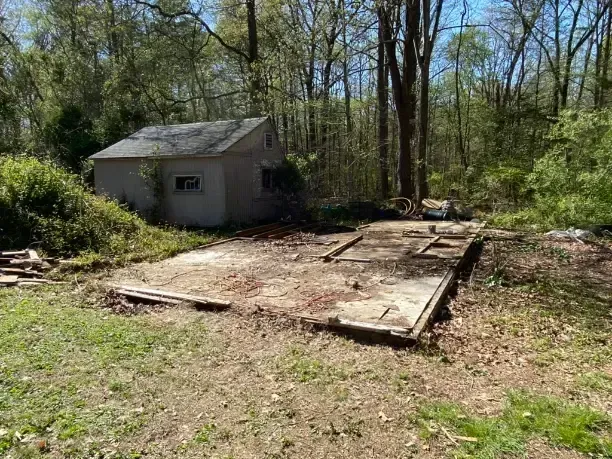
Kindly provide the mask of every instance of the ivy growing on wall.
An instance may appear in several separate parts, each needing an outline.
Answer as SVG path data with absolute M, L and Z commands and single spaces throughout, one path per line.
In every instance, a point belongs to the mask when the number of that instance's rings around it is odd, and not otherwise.
M 147 211 L 145 217 L 153 223 L 160 223 L 164 218 L 163 208 L 164 194 L 164 185 L 161 161 L 159 157 L 155 156 L 152 158 L 142 163 L 139 170 L 139 175 L 143 178 L 145 185 L 150 191 L 152 193 L 153 203 Z

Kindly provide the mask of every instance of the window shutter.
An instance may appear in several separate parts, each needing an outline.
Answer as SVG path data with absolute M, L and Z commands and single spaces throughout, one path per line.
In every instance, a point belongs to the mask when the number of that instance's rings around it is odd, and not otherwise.
M 264 149 L 267 150 L 272 150 L 273 148 L 273 134 L 268 132 L 266 133 L 264 133 Z

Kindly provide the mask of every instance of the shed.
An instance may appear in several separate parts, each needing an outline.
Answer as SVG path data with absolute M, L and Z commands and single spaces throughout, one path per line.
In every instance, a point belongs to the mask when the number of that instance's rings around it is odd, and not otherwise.
M 272 169 L 282 161 L 283 154 L 275 131 L 268 117 L 147 127 L 93 155 L 96 194 L 103 195 L 128 203 L 135 209 L 146 215 L 156 209 L 166 222 L 190 226 L 216 226 L 231 222 L 245 223 L 275 218 L 281 213 L 281 199 L 272 182 Z M 144 170 L 152 170 L 154 164 L 159 165 L 159 191 L 156 196 Z

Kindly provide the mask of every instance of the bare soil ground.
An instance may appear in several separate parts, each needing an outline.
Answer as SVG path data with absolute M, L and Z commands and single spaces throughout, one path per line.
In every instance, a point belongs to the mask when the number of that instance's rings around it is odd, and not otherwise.
M 187 307 L 157 309 L 149 313 L 126 316 L 99 307 L 105 301 L 93 283 L 76 286 L 0 292 L 0 388 L 0 455 L 7 457 L 140 457 L 291 458 L 518 457 L 541 458 L 612 457 L 612 250 L 607 246 L 545 240 L 537 236 L 490 232 L 494 239 L 484 243 L 480 260 L 463 277 L 449 303 L 446 319 L 435 324 L 418 347 L 409 349 L 363 343 L 347 337 L 247 312 L 199 312 Z

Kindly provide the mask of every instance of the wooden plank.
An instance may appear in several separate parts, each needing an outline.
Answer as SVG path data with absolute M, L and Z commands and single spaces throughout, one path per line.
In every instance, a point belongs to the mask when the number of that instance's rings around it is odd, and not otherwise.
M 235 233 L 235 236 L 243 237 L 247 237 L 267 231 L 275 228 L 279 228 L 286 225 L 286 223 L 282 222 L 275 223 L 264 225 L 252 228 L 239 231 Z
M 342 257 L 333 257 L 332 255 L 331 259 L 339 261 L 347 261 L 358 262 L 369 263 L 373 261 L 371 259 L 363 258 Z
M 39 284 L 52 284 L 59 283 L 54 281 L 46 279 L 34 278 L 20 278 L 22 277 L 18 278 L 19 282 L 27 282 Z
M 309 224 L 302 226 L 286 231 L 280 233 L 276 233 L 267 237 L 274 239 L 279 239 L 291 236 L 292 235 L 297 234 L 304 231 L 306 229 L 317 227 L 319 226 L 318 222 L 313 224 Z
M 209 306 L 221 308 L 227 308 L 231 306 L 231 301 L 180 293 L 146 288 L 135 287 L 123 285 L 114 285 L 113 288 L 135 292 L 160 296 L 193 302 L 205 306 Z
M 340 253 L 358 242 L 363 238 L 363 234 L 360 235 L 345 242 L 333 248 L 321 255 L 318 255 L 319 258 L 323 258 L 327 259 L 331 257 L 332 255 L 336 255 Z
M 431 244 L 439 241 L 440 237 L 441 236 L 437 236 L 432 239 L 424 246 L 417 250 L 417 252 L 413 255 L 417 255 L 422 254 L 428 250 L 431 246 Z
M 123 289 L 119 289 L 115 291 L 116 294 L 126 296 L 124 297 L 139 299 L 153 302 L 164 303 L 179 305 L 181 302 L 181 300 L 170 298 L 165 298 L 165 297 L 149 295 L 141 293 L 133 292 Z
M 5 257 L 24 256 L 28 255 L 26 254 L 28 253 L 24 250 L 20 250 L 22 251 L 4 251 L 0 252 L 0 256 Z
M 238 237 L 231 237 L 233 238 L 229 238 L 214 242 L 206 244 L 196 247 L 196 249 L 204 249 L 209 247 L 218 245 L 237 240 L 238 240 L 242 239 Z
M 459 255 L 444 255 L 433 253 L 416 253 L 412 255 L 413 258 L 430 259 L 454 259 L 462 257 Z
M 21 267 L 28 268 L 34 266 L 41 266 L 43 263 L 43 261 L 39 259 L 11 259 L 9 263 L 12 267 L 19 266 L 23 266 Z
M 42 276 L 43 274 L 37 271 L 33 270 L 29 270 L 18 268 L 17 268 L 0 267 L 0 272 L 2 273 L 9 274 L 13 274 L 29 276 Z
M 13 285 L 17 283 L 18 281 L 19 276 L 17 275 L 0 275 L 0 284 L 7 285 Z
M 423 234 L 408 233 L 406 234 L 402 234 L 402 237 L 411 238 L 428 239 L 432 239 L 438 237 L 445 239 L 466 239 L 469 235 L 453 234 L 438 234 L 434 235 L 428 234 L 423 233 Z
M 29 259 L 34 260 L 40 260 L 40 258 L 35 250 L 29 249 L 27 251 L 29 258 Z
M 253 236 L 251 236 L 255 239 L 260 239 L 267 238 L 270 236 L 275 234 L 284 232 L 289 229 L 295 228 L 299 225 L 295 224 L 290 224 L 292 225 L 286 225 L 280 228 L 276 228 L 265 232 L 263 233 L 259 233 Z
M 387 334 L 403 338 L 409 338 L 410 334 L 410 330 L 409 328 L 364 322 L 343 319 L 337 316 L 330 316 L 328 319 L 328 325 L 336 327 L 371 332 Z
M 36 285 L 51 284 L 55 285 L 60 284 L 66 284 L 69 282 L 58 281 L 54 281 L 45 279 L 29 278 L 19 278 L 18 281 L 17 285 L 19 286 L 24 285 Z

